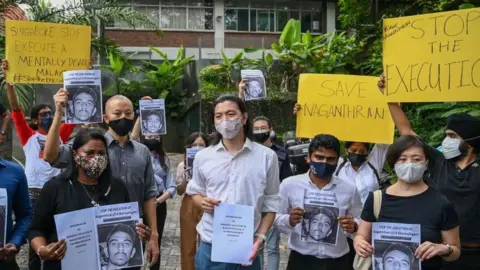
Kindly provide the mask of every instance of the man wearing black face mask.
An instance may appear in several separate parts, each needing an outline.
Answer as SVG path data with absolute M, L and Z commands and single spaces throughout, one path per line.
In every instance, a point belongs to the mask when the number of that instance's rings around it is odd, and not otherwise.
M 349 246 L 347 242 L 347 233 L 355 233 L 358 227 L 354 219 L 360 216 L 362 206 L 356 186 L 350 182 L 335 176 L 334 173 L 338 165 L 340 150 L 340 143 L 337 138 L 331 135 L 322 134 L 314 137 L 309 146 L 307 159 L 310 169 L 307 173 L 293 176 L 286 179 L 280 185 L 281 208 L 275 219 L 275 225 L 282 232 L 290 236 L 289 245 L 291 250 L 288 262 L 287 269 L 313 270 L 318 269 L 351 269 L 352 265 L 349 258 Z M 302 226 L 302 219 L 307 219 L 303 222 L 314 223 L 312 216 L 323 206 L 315 206 L 318 208 L 305 207 L 306 194 L 324 194 L 319 198 L 335 198 L 333 202 L 328 204 L 339 210 L 337 219 L 339 224 L 335 245 L 327 244 L 318 239 L 311 241 L 302 240 L 306 235 L 297 226 Z
M 26 160 L 25 167 L 25 173 L 27 178 L 30 198 L 33 209 L 43 187 L 46 182 L 60 173 L 59 169 L 54 168 L 49 164 L 43 160 L 45 143 L 53 118 L 53 111 L 50 105 L 46 104 L 39 104 L 33 107 L 30 112 L 31 120 L 30 126 L 26 121 L 24 113 L 19 105 L 17 95 L 12 84 L 6 83 L 6 90 L 9 103 L 12 110 L 11 115 L 17 134 L 24 151 Z M 74 129 L 76 125 L 70 124 L 64 124 L 59 127 L 59 132 L 57 136 L 58 143 L 66 143 Z M 36 270 L 41 268 L 41 261 L 34 251 L 30 249 L 29 254 L 29 269 Z M 8 70 L 8 61 L 2 60 L 2 70 L 6 77 Z
M 157 187 L 153 175 L 152 163 L 149 149 L 144 145 L 138 142 L 131 140 L 128 135 L 132 129 L 134 124 L 133 120 L 134 116 L 133 103 L 126 97 L 119 95 L 108 98 L 106 103 L 104 121 L 108 124 L 109 128 L 105 135 L 107 140 L 110 162 L 114 176 L 124 181 L 127 186 L 131 200 L 138 202 L 147 224 L 152 229 L 152 234 L 147 247 L 147 254 L 150 265 L 155 264 L 158 259 L 159 254 L 155 199 L 158 195 Z M 56 115 L 47 140 L 44 159 L 57 168 L 71 168 L 73 164 L 71 145 L 60 145 L 58 141 L 58 134 L 61 117 Z M 62 92 L 57 94 L 54 98 L 57 109 L 63 111 L 68 99 L 68 92 L 62 88 Z
M 459 260 L 452 262 L 444 262 L 443 270 L 476 270 L 480 269 L 480 234 L 480 162 L 477 155 L 480 144 L 480 119 L 465 113 L 451 115 L 447 118 L 446 137 L 442 143 L 443 153 L 430 146 L 430 151 L 433 158 L 429 158 L 428 170 L 425 178 L 428 185 L 443 193 L 453 205 L 458 216 L 460 225 L 461 254 Z M 390 113 L 401 135 L 413 135 L 418 136 L 413 130 L 407 117 L 400 106 L 395 103 L 389 103 Z M 378 84 L 379 90 L 383 92 L 386 78 L 382 75 Z
M 272 128 L 271 122 L 267 117 L 259 116 L 254 119 L 253 126 L 253 134 L 255 141 L 271 149 L 276 152 L 278 158 L 280 182 L 284 179 L 293 175 L 290 165 L 289 152 L 282 147 L 272 142 L 271 137 Z M 278 270 L 280 261 L 279 247 L 280 239 L 280 233 L 273 225 L 272 227 L 267 235 L 266 246 L 268 257 L 268 270 Z M 263 266 L 263 251 L 259 256 Z

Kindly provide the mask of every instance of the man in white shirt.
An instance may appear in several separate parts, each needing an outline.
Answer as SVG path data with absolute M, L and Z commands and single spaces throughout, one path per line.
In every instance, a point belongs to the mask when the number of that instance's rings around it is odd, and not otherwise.
M 286 270 L 310 270 L 325 269 L 338 270 L 353 269 L 348 254 L 347 234 L 356 232 L 358 226 L 354 218 L 358 218 L 362 209 L 361 200 L 355 185 L 349 181 L 342 180 L 334 175 L 338 163 L 340 150 L 340 142 L 335 136 L 321 134 L 314 137 L 310 144 L 307 159 L 310 169 L 306 174 L 298 175 L 287 178 L 281 183 L 280 188 L 281 203 L 280 210 L 275 219 L 275 224 L 281 232 L 290 235 L 289 242 L 290 256 Z
M 195 266 L 197 270 L 228 269 L 248 269 L 257 270 L 261 269 L 260 261 L 257 255 L 275 218 L 279 205 L 279 177 L 278 158 L 274 151 L 257 143 L 251 142 L 251 126 L 248 120 L 245 103 L 236 96 L 222 96 L 214 102 L 214 122 L 217 132 L 217 136 L 213 145 L 197 153 L 194 162 L 192 179 L 188 184 L 186 193 L 193 196 L 194 203 L 203 209 L 204 213 L 200 222 L 197 227 L 201 240 L 199 249 L 196 255 Z M 248 256 L 252 264 L 245 267 L 235 264 L 220 263 L 211 261 L 211 251 L 213 215 L 214 207 L 220 203 L 254 206 L 254 226 L 256 233 L 251 236 L 254 243 L 252 252 Z

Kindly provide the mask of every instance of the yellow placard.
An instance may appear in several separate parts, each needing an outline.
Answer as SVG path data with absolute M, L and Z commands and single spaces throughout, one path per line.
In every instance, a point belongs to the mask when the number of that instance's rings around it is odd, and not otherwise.
M 311 138 L 318 134 L 330 134 L 336 136 L 339 140 L 348 141 L 389 144 L 393 142 L 394 134 L 394 124 L 387 103 L 377 87 L 378 78 L 367 76 L 334 75 L 320 74 L 302 74 L 299 81 L 298 102 L 301 106 L 301 110 L 297 114 L 296 134 L 298 137 Z
M 383 20 L 383 61 L 387 84 L 385 95 L 387 100 L 393 102 L 433 102 L 456 101 L 480 101 L 480 8 L 388 19 Z
M 91 28 L 87 26 L 19 21 L 6 20 L 6 58 L 9 65 L 7 75 L 7 82 L 12 83 L 39 84 L 63 84 L 63 72 L 71 70 L 85 70 L 89 68 L 91 59 L 90 49 L 91 45 Z

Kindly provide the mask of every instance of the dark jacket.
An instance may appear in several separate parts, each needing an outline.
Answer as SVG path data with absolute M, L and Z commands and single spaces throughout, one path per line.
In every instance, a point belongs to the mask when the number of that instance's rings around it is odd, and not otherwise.
M 288 151 L 284 148 L 275 143 L 273 144 L 272 144 L 271 148 L 277 155 L 279 163 L 279 173 L 280 181 L 282 181 L 286 178 L 292 176 L 293 174 L 290 164 L 290 160 L 289 158 Z

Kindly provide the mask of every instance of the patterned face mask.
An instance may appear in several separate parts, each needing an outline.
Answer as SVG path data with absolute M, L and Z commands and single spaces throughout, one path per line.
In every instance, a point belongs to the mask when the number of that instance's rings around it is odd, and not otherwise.
M 78 166 L 83 169 L 85 173 L 88 177 L 96 179 L 103 173 L 106 168 L 108 163 L 107 156 L 103 154 L 96 154 L 92 156 L 89 156 L 77 154 L 75 156 L 75 161 Z

